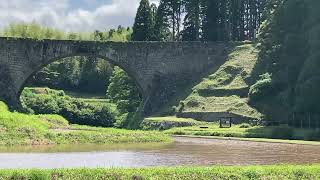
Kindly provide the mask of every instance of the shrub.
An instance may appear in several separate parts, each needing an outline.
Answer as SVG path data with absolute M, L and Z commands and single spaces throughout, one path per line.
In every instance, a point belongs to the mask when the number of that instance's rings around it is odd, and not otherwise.
M 137 103 L 133 103 L 129 100 L 119 100 L 117 103 L 117 108 L 121 114 L 122 113 L 133 112 L 138 108 L 139 104 Z
M 255 101 L 259 100 L 263 98 L 271 92 L 272 92 L 272 81 L 271 76 L 269 73 L 265 73 L 267 74 L 260 75 L 260 79 L 254 84 L 250 87 L 249 94 L 249 100 L 251 101 Z
M 272 132 L 271 133 L 271 138 L 278 139 L 292 139 L 294 134 L 294 132 L 293 128 L 292 128 L 288 126 L 281 126 L 273 128 Z
M 112 102 L 117 104 L 119 110 L 122 114 L 124 113 L 131 112 L 135 112 L 139 106 L 141 102 L 141 98 L 139 92 L 139 90 L 134 81 L 134 80 L 127 75 L 126 72 L 117 67 L 114 70 L 112 75 L 110 79 L 110 83 L 108 87 L 107 94 L 107 95 L 111 100 Z
M 22 104 L 27 112 L 33 112 L 36 114 L 58 114 L 66 118 L 71 123 L 75 124 L 96 126 L 111 127 L 115 121 L 115 118 L 110 109 L 106 105 L 100 104 L 93 105 L 86 103 L 82 100 L 74 99 L 68 96 L 67 97 L 63 91 L 48 90 L 46 94 L 35 94 L 30 92 L 32 91 L 28 89 L 23 92 L 22 97 Z
M 242 124 L 238 127 L 240 128 L 244 128 L 245 129 L 246 128 L 250 128 L 252 126 L 249 124 L 246 123 Z
M 320 131 L 316 130 L 314 130 L 312 131 L 306 135 L 305 140 L 318 141 L 320 140 Z
M 173 134 L 176 135 L 186 135 L 186 133 L 180 130 L 176 130 L 178 131 L 174 131 Z

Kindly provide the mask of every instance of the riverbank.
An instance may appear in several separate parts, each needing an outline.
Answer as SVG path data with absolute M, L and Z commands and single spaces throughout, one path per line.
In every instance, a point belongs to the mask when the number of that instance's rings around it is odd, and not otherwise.
M 197 139 L 197 138 L 201 139 L 205 139 L 224 140 L 241 141 L 256 142 L 275 143 L 281 144 L 285 144 L 302 145 L 309 145 L 320 146 L 320 142 L 318 141 L 313 141 L 295 140 L 288 140 L 276 139 L 258 138 L 246 138 L 228 137 L 210 136 L 203 136 L 185 135 L 173 135 L 174 139 L 176 136 L 177 138 L 181 137 L 186 138 L 193 138 Z
M 70 125 L 63 117 L 56 115 L 30 115 L 9 111 L 7 106 L 2 102 L 0 102 L 0 145 L 38 145 L 61 144 L 78 144 L 95 143 L 100 144 L 123 143 L 136 143 L 171 142 L 171 137 L 160 132 L 152 131 L 127 130 L 111 128 L 102 128 L 74 125 Z
M 207 179 L 223 180 L 230 179 L 240 180 L 245 179 L 256 179 L 254 180 L 262 179 L 297 179 L 301 180 L 306 179 L 320 179 L 320 165 L 308 165 L 304 166 L 298 165 L 280 165 L 278 166 L 254 166 L 240 167 L 236 166 L 230 167 L 223 166 L 217 167 L 184 167 L 162 168 L 157 168 L 125 169 L 127 168 L 119 169 L 67 169 L 45 170 L 34 169 L 32 170 L 0 170 L 0 179 L 38 179 L 45 180 L 54 179 L 75 180 L 73 179 L 81 180 L 92 179 L 90 180 L 99 179 L 132 179 L 136 180 L 145 179 L 152 179 L 163 180 L 167 179 L 176 180 L 198 179 L 196 180 Z
M 312 144 L 319 144 L 316 142 L 320 142 L 320 131 L 315 129 L 305 129 L 289 127 L 284 125 L 280 126 L 253 126 L 249 124 L 242 124 L 234 125 L 230 128 L 220 128 L 219 124 L 214 122 L 208 122 L 198 121 L 191 119 L 186 118 L 168 117 L 151 117 L 144 120 L 142 124 L 144 129 L 155 129 L 162 130 L 166 134 L 175 136 L 176 135 L 190 136 L 211 137 L 225 137 L 230 138 L 230 137 L 242 139 L 252 140 L 254 141 L 261 140 L 269 142 L 281 140 L 298 143 L 305 141 Z

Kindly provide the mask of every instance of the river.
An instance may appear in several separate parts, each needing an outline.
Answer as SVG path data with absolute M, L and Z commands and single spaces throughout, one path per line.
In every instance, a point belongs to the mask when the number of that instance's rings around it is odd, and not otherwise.
M 135 144 L 109 145 L 94 145 L 90 144 L 84 145 L 35 146 L 36 147 L 0 147 L 0 168 L 80 168 L 85 167 L 89 168 L 108 167 L 141 167 L 164 166 L 201 166 L 224 165 L 259 165 L 282 164 L 311 164 L 320 163 L 320 157 L 319 146 L 256 142 L 229 140 L 222 140 L 195 138 L 175 137 L 173 143 L 167 144 Z

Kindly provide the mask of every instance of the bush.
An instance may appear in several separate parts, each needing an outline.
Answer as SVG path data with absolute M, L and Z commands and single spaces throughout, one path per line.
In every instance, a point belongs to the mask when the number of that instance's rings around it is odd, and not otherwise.
M 36 114 L 58 114 L 66 118 L 71 123 L 75 124 L 96 126 L 109 127 L 114 126 L 115 118 L 110 109 L 105 105 L 101 104 L 97 105 L 93 105 L 86 103 L 82 100 L 74 99 L 70 97 L 65 95 L 63 91 L 48 90 L 46 94 L 36 94 L 32 93 L 32 90 L 28 89 L 23 92 L 22 97 L 22 104 L 27 112 L 33 112 Z
M 246 123 L 242 124 L 238 127 L 240 128 L 244 128 L 245 129 L 246 128 L 250 128 L 252 126 L 249 124 Z
M 260 75 L 260 78 L 255 84 L 250 87 L 249 94 L 249 100 L 251 101 L 255 101 L 259 100 L 263 98 L 267 95 L 272 92 L 272 81 L 271 76 L 269 73 L 265 73 L 267 74 Z
M 313 131 L 307 134 L 304 140 L 319 141 L 320 139 L 320 131 L 318 130 L 313 130 Z
M 270 139 L 271 138 L 276 139 L 292 139 L 294 135 L 294 131 L 293 128 L 286 126 L 278 126 L 280 127 L 276 127 L 272 130 L 271 135 Z
M 135 112 L 139 106 L 141 102 L 141 100 L 138 88 L 135 83 L 133 79 L 128 76 L 125 71 L 121 70 L 120 68 L 116 67 L 113 72 L 107 92 L 107 96 L 111 99 L 112 102 L 117 104 L 119 111 L 123 114 L 129 112 Z

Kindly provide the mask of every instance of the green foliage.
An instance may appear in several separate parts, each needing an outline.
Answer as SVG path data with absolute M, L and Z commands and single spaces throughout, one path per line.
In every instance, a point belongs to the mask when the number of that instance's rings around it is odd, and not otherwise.
M 310 144 L 319 145 L 319 142 L 317 142 L 319 135 L 319 131 L 312 129 L 308 129 L 294 128 L 283 125 L 284 126 L 266 126 L 268 127 L 260 126 L 255 126 L 247 124 L 232 125 L 232 128 L 220 128 L 219 123 L 206 123 L 202 122 L 202 124 L 197 124 L 192 126 L 180 127 L 172 127 L 169 129 L 164 131 L 166 134 L 175 135 L 204 136 L 212 136 L 213 138 L 217 138 L 232 137 L 239 140 L 257 141 L 266 142 L 277 142 L 303 144 Z M 303 141 L 305 140 L 312 140 L 315 142 Z M 200 128 L 202 126 L 206 126 L 206 129 Z
M 239 128 L 244 128 L 244 129 L 252 127 L 250 126 L 252 125 L 245 123 L 241 124 L 240 124 Z
M 249 98 L 251 102 L 257 101 L 263 98 L 264 98 L 269 95 L 272 91 L 272 82 L 271 75 L 267 73 L 266 74 L 260 75 L 260 79 L 254 84 L 250 87 L 249 94 Z
M 237 41 L 250 40 L 254 40 L 257 32 L 260 26 L 260 22 L 262 21 L 262 13 L 266 4 L 267 0 L 252 0 L 248 1 L 240 0 L 203 0 L 201 4 L 202 23 L 201 32 L 203 33 L 202 38 L 206 41 L 224 41 L 233 40 Z
M 182 15 L 182 11 L 183 7 L 182 0 L 162 0 L 160 1 L 159 10 L 163 12 L 159 12 L 159 20 L 165 21 L 159 24 L 162 24 L 168 26 L 166 27 L 162 27 L 162 30 L 161 28 L 160 33 L 163 32 L 161 33 L 165 32 L 166 28 L 170 29 L 171 36 L 170 40 L 172 41 L 176 41 L 180 39 L 181 27 L 182 29 L 181 25 L 182 19 L 181 20 Z M 165 34 L 161 34 L 159 35 L 163 35 Z
M 169 142 L 171 141 L 169 137 L 161 133 L 152 131 L 133 131 L 109 128 L 100 128 L 76 125 L 69 125 L 67 120 L 58 115 L 29 115 L 15 112 L 13 113 L 8 111 L 8 107 L 2 102 L 0 102 L 0 145 L 38 145 L 61 144 L 80 144 L 97 143 L 102 144 L 125 143 L 136 143 L 159 142 Z
M 270 117 L 277 119 L 281 119 L 278 114 L 284 115 L 285 121 L 290 117 L 292 112 L 311 112 L 316 113 L 320 112 L 319 99 L 317 93 L 319 90 L 319 75 L 318 70 L 320 66 L 319 61 L 319 55 L 318 51 L 320 46 L 319 36 L 320 28 L 318 19 L 320 17 L 317 11 L 320 5 L 318 1 L 298 0 L 274 0 L 267 3 L 263 24 L 259 36 L 261 52 L 259 56 L 259 61 L 258 65 L 260 70 L 260 74 L 263 72 L 268 72 L 272 74 L 272 83 L 275 84 L 273 93 L 255 103 L 263 104 L 263 107 L 259 107 Z M 279 114 L 275 113 L 275 109 L 283 109 Z M 278 102 L 276 103 L 268 103 L 265 101 Z
M 319 141 L 320 139 L 320 131 L 319 130 L 315 130 L 317 131 L 313 131 L 308 133 L 307 134 L 304 139 L 306 140 L 313 141 Z
M 229 51 L 228 57 L 224 63 L 217 69 L 213 69 L 211 74 L 206 77 L 192 88 L 193 92 L 188 94 L 187 98 L 185 98 L 177 109 L 181 112 L 230 112 L 244 117 L 248 117 L 254 119 L 262 119 L 263 115 L 253 107 L 249 105 L 247 97 L 250 84 L 249 79 L 252 75 L 253 70 L 257 61 L 258 52 L 254 44 L 248 43 L 240 43 Z
M 292 139 L 294 135 L 294 129 L 290 127 L 286 126 L 278 126 L 280 127 L 276 127 L 272 130 L 271 137 L 269 138 L 280 139 Z
M 271 180 L 284 179 L 297 179 L 302 180 L 319 179 L 320 177 L 319 173 L 320 169 L 319 165 L 276 165 L 272 166 L 225 166 L 203 167 L 167 167 L 145 168 L 123 168 L 91 169 L 81 168 L 83 169 L 65 169 L 43 170 L 38 169 L 26 170 L 0 170 L 0 179 L 38 179 L 45 180 L 58 179 L 73 180 L 71 179 L 85 180 L 90 179 L 94 180 L 103 179 L 147 179 L 168 180 L 166 179 L 175 180 L 187 180 L 191 179 L 204 180 L 208 179 L 223 180 L 229 179 L 240 180 L 247 180 L 251 179 L 260 180 L 267 179 Z
M 133 31 L 132 35 L 131 40 L 136 41 L 147 41 L 152 39 L 154 24 L 154 19 L 152 10 L 150 5 L 149 0 L 141 0 L 140 5 L 138 9 L 133 27 Z
M 166 3 L 162 0 L 159 5 L 157 10 L 155 20 L 155 24 L 153 36 L 152 40 L 159 41 L 165 41 L 169 39 L 171 33 L 169 27 L 170 27 L 169 20 Z
M 139 107 L 141 100 L 139 93 L 139 91 L 133 79 L 130 78 L 124 71 L 117 67 L 116 67 L 114 71 L 110 80 L 110 84 L 108 87 L 107 94 L 112 101 L 112 102 L 116 103 L 118 108 L 121 113 L 131 112 L 135 112 L 138 107 Z
M 11 24 L 6 28 L 4 30 L 3 35 L 7 37 L 19 37 L 26 38 L 45 39 L 62 39 L 66 38 L 66 33 L 63 32 L 55 29 L 41 27 L 40 25 L 34 22 L 30 24 Z
M 92 105 L 83 101 L 78 99 L 74 99 L 70 97 L 65 95 L 63 91 L 57 91 L 48 89 L 44 89 L 41 94 L 36 94 L 30 89 L 26 89 L 22 94 L 22 100 L 23 104 L 27 109 L 31 109 L 35 114 L 59 114 L 64 117 L 68 119 L 70 123 L 84 125 L 111 127 L 115 121 L 115 118 L 110 109 L 106 106 L 101 104 L 97 105 Z
M 198 125 L 202 125 L 202 124 L 206 125 L 208 123 L 204 122 L 196 121 L 196 120 L 189 118 L 179 118 L 172 116 L 170 117 L 153 117 L 145 118 L 141 124 L 142 128 L 148 130 L 166 130 L 175 127 L 182 127 Z
M 183 0 L 183 5 L 184 3 L 186 13 L 184 21 L 184 29 L 182 33 L 182 40 L 187 41 L 195 41 L 199 40 L 200 36 L 201 22 L 201 1 L 199 0 Z

